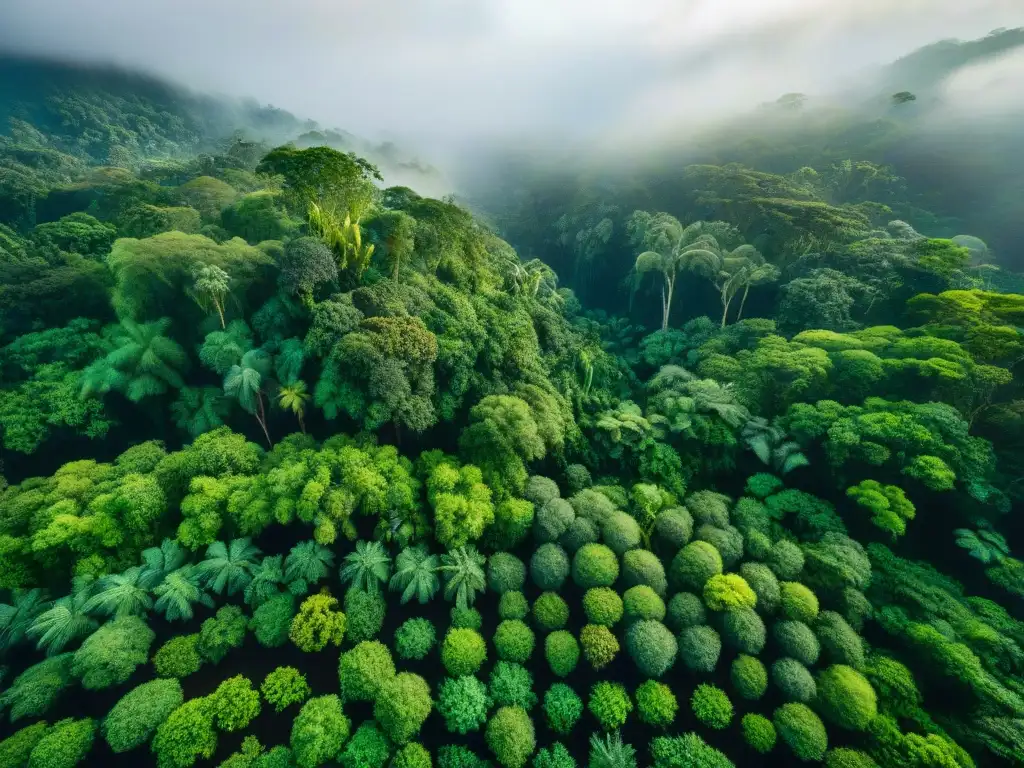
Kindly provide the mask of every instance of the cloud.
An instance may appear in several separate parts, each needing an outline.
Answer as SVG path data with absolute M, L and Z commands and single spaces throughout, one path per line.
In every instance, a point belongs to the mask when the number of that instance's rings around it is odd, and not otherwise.
M 498 141 L 571 142 L 636 138 L 653 131 L 668 131 L 793 91 L 818 92 L 939 37 L 974 37 L 1024 20 L 1018 0 L 691 0 L 145 0 L 4 0 L 0 9 L 0 48 L 136 66 L 203 90 L 245 95 L 368 137 L 391 138 L 444 152 Z

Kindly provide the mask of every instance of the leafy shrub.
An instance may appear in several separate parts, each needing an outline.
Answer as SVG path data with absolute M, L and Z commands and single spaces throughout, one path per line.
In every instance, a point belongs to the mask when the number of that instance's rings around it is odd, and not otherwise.
M 507 592 L 502 594 L 499 602 L 498 611 L 500 619 L 525 619 L 529 612 L 529 604 L 525 596 L 522 592 Z
M 792 658 L 781 658 L 774 662 L 771 673 L 772 681 L 779 690 L 785 700 L 806 703 L 810 702 L 814 698 L 816 691 L 816 685 L 813 677 L 804 665 Z
M 877 768 L 876 762 L 868 755 L 860 751 L 844 747 L 828 750 L 825 759 L 825 768 Z
M 556 683 L 545 693 L 543 707 L 549 727 L 556 733 L 562 735 L 568 734 L 578 721 L 583 711 L 583 703 L 581 699 L 571 687 L 563 683 Z
M 747 491 L 758 498 L 762 499 L 776 492 L 783 487 L 783 482 L 777 477 L 768 473 L 758 473 L 751 476 L 747 479 L 746 488 Z
M 23 727 L 4 740 L 0 744 L 0 765 L 4 768 L 20 768 L 27 765 L 31 752 L 38 743 L 46 734 L 50 726 L 44 721 Z
M 745 548 L 747 557 L 753 560 L 762 561 L 769 557 L 773 543 L 769 536 L 757 530 L 750 530 L 745 533 Z
M 799 621 L 779 621 L 772 629 L 772 634 L 781 654 L 795 659 L 806 667 L 813 666 L 821 652 L 821 647 L 818 643 L 818 639 L 807 625 Z
M 487 645 L 484 640 L 475 629 L 456 628 L 448 630 L 441 645 L 441 660 L 450 675 L 471 675 L 476 672 L 487 657 Z
M 522 768 L 536 748 L 536 742 L 533 724 L 525 710 L 520 707 L 507 706 L 499 708 L 487 725 L 486 734 L 486 742 L 500 765 L 506 768 Z
M 204 659 L 213 663 L 219 663 L 231 649 L 241 647 L 247 630 L 248 622 L 240 608 L 230 605 L 219 608 L 214 617 L 204 621 L 201 626 L 197 646 L 197 650 Z
M 339 604 L 337 599 L 325 592 L 307 597 L 300 606 L 297 614 L 292 621 L 289 637 L 298 648 L 305 652 L 317 652 L 323 650 L 328 644 L 340 646 L 346 629 L 346 615 L 337 609 Z
M 571 464 L 566 467 L 566 477 L 567 485 L 571 494 L 574 494 L 591 486 L 593 482 L 589 470 L 583 464 Z
M 534 538 L 539 544 L 556 542 L 566 531 L 575 518 L 575 512 L 569 502 L 559 498 L 552 498 L 537 508 L 533 525 Z
M 570 572 L 570 563 L 569 558 L 564 549 L 556 543 L 549 542 L 540 545 L 533 555 L 530 562 L 530 574 L 535 585 L 542 590 L 559 590 Z
M 704 585 L 711 577 L 722 573 L 723 565 L 721 556 L 715 546 L 703 541 L 695 541 L 688 544 L 679 551 L 672 560 L 669 570 L 669 581 L 676 588 L 682 590 L 692 590 L 703 592 Z
M 691 708 L 696 718 L 705 725 L 714 729 L 724 729 L 730 724 L 733 714 L 733 706 L 726 693 L 713 685 L 701 684 L 695 688 L 691 698 Z
M 781 607 L 784 616 L 789 619 L 802 622 L 809 625 L 818 617 L 819 605 L 817 597 L 809 588 L 799 582 L 782 582 L 780 586 L 781 594 Z
M 157 676 L 164 677 L 182 678 L 194 673 L 201 667 L 203 660 L 198 651 L 199 634 L 176 636 L 167 641 L 156 653 L 152 659 Z
M 680 632 L 687 627 L 700 625 L 706 623 L 706 610 L 700 597 L 692 593 L 680 592 L 672 596 L 667 605 L 665 622 L 670 629 L 676 632 Z
M 778 734 L 800 760 L 819 762 L 824 758 L 828 743 L 827 734 L 824 726 L 816 714 L 803 703 L 786 703 L 774 711 L 773 722 Z
M 500 594 L 511 591 L 521 591 L 525 583 L 526 573 L 526 565 L 517 557 L 507 552 L 497 552 L 488 558 L 487 571 L 487 582 L 490 589 Z
M 254 610 L 249 626 L 260 645 L 269 648 L 279 647 L 288 642 L 292 621 L 296 613 L 294 597 L 286 592 L 271 598 Z
M 510 706 L 517 706 L 529 711 L 536 703 L 537 697 L 533 690 L 533 679 L 531 673 L 522 665 L 505 661 L 499 661 L 494 665 L 489 678 L 488 693 L 494 705 L 499 707 Z
M 386 610 L 386 601 L 383 595 L 378 592 L 368 592 L 359 588 L 354 587 L 347 589 L 344 600 L 344 614 L 346 618 L 346 630 L 349 641 L 356 643 L 371 640 L 379 634 L 383 626 Z
M 597 524 L 588 518 L 576 517 L 557 541 L 568 553 L 573 554 L 585 544 L 599 542 L 600 534 Z
M 28 762 L 29 768 L 72 768 L 83 760 L 92 748 L 96 727 L 95 723 L 91 718 L 77 719 L 69 718 L 56 722 L 35 745 L 30 754 Z
M 383 685 L 394 677 L 396 673 L 391 653 L 385 645 L 377 641 L 363 641 L 341 655 L 339 662 L 339 673 L 340 693 L 345 701 L 374 701 Z
M 773 545 L 767 564 L 779 579 L 789 581 L 797 579 L 803 569 L 804 561 L 804 556 L 798 545 L 786 540 L 780 540 Z
M 277 668 L 268 674 L 261 685 L 260 690 L 267 702 L 273 706 L 276 712 L 281 712 L 290 705 L 304 702 L 312 693 L 304 675 L 293 667 L 285 666 Z
M 526 662 L 532 654 L 535 646 L 535 637 L 532 629 L 520 620 L 505 620 L 498 625 L 493 639 L 498 658 L 521 664 Z
M 388 737 L 396 744 L 404 744 L 417 735 L 430 713 L 433 707 L 429 685 L 421 676 L 406 672 L 401 672 L 383 684 L 378 693 L 374 708 L 374 717 Z
M 627 625 L 640 620 L 649 620 L 660 621 L 665 618 L 666 608 L 663 600 L 651 587 L 644 585 L 630 587 L 623 595 L 623 615 Z
M 707 744 L 697 733 L 687 733 L 681 736 L 670 737 L 660 736 L 651 740 L 650 751 L 656 768 L 688 768 L 692 766 L 696 768 L 735 768 L 734 764 L 723 753 Z
M 905 665 L 893 658 L 877 653 L 872 653 L 865 667 L 865 674 L 880 699 L 884 702 L 886 711 L 907 716 L 914 716 L 921 702 L 921 696 L 912 673 Z
M 417 742 L 411 742 L 401 747 L 396 753 L 391 764 L 392 768 L 433 768 L 429 751 L 421 744 Z
M 818 673 L 816 705 L 826 719 L 841 727 L 856 731 L 864 730 L 877 713 L 877 696 L 869 681 L 860 673 L 848 666 L 835 664 Z
M 826 658 L 835 663 L 847 665 L 859 671 L 863 671 L 865 666 L 865 657 L 863 640 L 841 615 L 832 611 L 823 611 L 818 616 L 813 628 Z
M 542 630 L 549 631 L 560 629 L 569 621 L 569 606 L 560 595 L 554 592 L 545 592 L 536 599 L 533 608 L 533 613 L 536 623 Z
M 533 768 L 576 768 L 576 762 L 567 748 L 559 742 L 554 742 L 551 747 L 539 749 L 532 762 Z
M 450 611 L 450 628 L 470 629 L 476 631 L 480 630 L 483 623 L 482 616 L 477 609 L 470 607 L 466 607 L 454 606 Z
M 678 703 L 671 689 L 665 684 L 653 680 L 649 680 L 639 685 L 635 693 L 638 714 L 641 721 L 649 725 L 660 728 L 667 728 L 675 719 L 678 709 Z
M 558 630 L 548 635 L 545 641 L 545 656 L 553 673 L 559 677 L 565 677 L 573 671 L 578 663 L 580 655 L 580 647 L 575 637 L 569 632 L 565 630 Z
M 758 659 L 741 653 L 732 663 L 730 676 L 733 686 L 741 697 L 748 700 L 756 700 L 761 698 L 767 689 L 768 681 L 768 675 L 763 663 Z
M 395 633 L 395 650 L 399 658 L 407 660 L 421 660 L 425 658 L 436 643 L 436 631 L 433 623 L 423 617 L 408 619 L 399 626 Z
M 72 674 L 80 679 L 82 687 L 89 690 L 103 689 L 126 682 L 138 666 L 147 662 L 155 634 L 141 618 L 134 616 L 125 616 L 107 622 L 86 638 L 80 647 L 74 654 Z
M 705 524 L 698 527 L 694 534 L 694 540 L 708 542 L 719 552 L 724 568 L 731 568 L 742 559 L 744 552 L 744 542 L 742 533 L 737 529 L 731 526 L 719 527 Z
M 560 492 L 557 483 L 553 480 L 543 476 L 533 475 L 529 477 L 523 496 L 529 501 L 538 506 L 542 506 L 552 499 L 560 498 Z
M 361 724 L 344 747 L 337 760 L 343 768 L 383 768 L 391 754 L 391 745 L 386 736 L 372 720 Z
M 101 728 L 105 739 L 114 753 L 122 753 L 136 748 L 148 742 L 160 724 L 166 720 L 172 712 L 184 702 L 181 684 L 175 679 L 157 679 L 137 686 L 121 698 L 104 718 Z
M 756 611 L 749 608 L 729 610 L 722 619 L 723 637 L 726 644 L 742 653 L 753 655 L 759 654 L 765 646 L 767 631 L 763 621 Z
M 604 493 L 595 488 L 589 488 L 574 494 L 569 500 L 577 516 L 581 516 L 591 520 L 600 527 L 610 517 L 616 512 L 616 504 Z M 619 501 L 623 506 L 627 502 L 624 493 Z M 610 488 L 605 487 L 605 491 L 610 491 Z
M 678 648 L 676 640 L 667 627 L 655 620 L 641 620 L 631 625 L 626 632 L 625 641 L 626 648 L 641 675 L 651 678 L 660 677 L 671 668 L 675 661 Z
M 484 533 L 484 539 L 493 547 L 498 550 L 509 550 L 514 548 L 524 541 L 530 533 L 534 522 L 535 512 L 534 504 L 524 499 L 506 499 L 494 508 L 494 520 Z
M 242 675 L 237 675 L 222 682 L 211 696 L 215 724 L 221 730 L 231 732 L 244 728 L 259 714 L 261 707 L 259 693 L 254 689 L 250 680 Z
M 437 754 L 437 762 L 438 768 L 489 768 L 491 763 L 478 757 L 472 750 L 460 745 L 447 745 L 439 748 Z
M 673 507 L 660 512 L 654 520 L 653 537 L 659 551 L 675 554 L 688 543 L 692 537 L 693 531 L 693 520 L 688 510 L 682 507 Z
M 583 609 L 589 623 L 604 626 L 612 626 L 622 618 L 624 609 L 622 598 L 612 589 L 608 587 L 597 587 L 586 590 L 583 599 Z
M 639 547 L 642 535 L 640 527 L 635 518 L 625 512 L 617 511 L 605 520 L 601 527 L 601 531 L 604 542 L 612 551 L 621 556 L 629 550 Z
M 291 748 L 282 745 L 278 745 L 257 757 L 252 763 L 252 768 L 292 768 L 296 765 Z M 227 768 L 222 763 L 221 768 Z
M 214 729 L 212 697 L 202 697 L 186 701 L 171 713 L 165 721 L 158 726 L 151 745 L 151 750 L 156 757 L 159 768 L 190 768 L 199 757 L 210 759 L 217 747 L 217 736 Z M 313 765 L 303 766 L 299 768 L 313 768 Z
M 723 494 L 712 491 L 702 490 L 690 494 L 685 500 L 686 508 L 697 523 L 720 527 L 724 527 L 729 524 L 729 497 Z
M 743 578 L 737 574 L 730 573 L 728 574 L 717 574 L 708 579 L 704 586 L 703 593 L 704 601 L 709 609 L 717 611 L 728 611 L 741 608 L 753 609 L 756 604 L 756 595 Z
M 633 709 L 633 705 L 625 688 L 622 684 L 606 681 L 600 681 L 592 687 L 588 701 L 588 708 L 603 730 L 614 730 L 622 727 Z
M 745 742 L 759 754 L 767 754 L 774 749 L 777 738 L 775 727 L 769 719 L 759 714 L 753 713 L 748 713 L 741 719 L 741 726 Z
M 721 641 L 719 635 L 712 627 L 705 625 L 687 628 L 680 634 L 678 644 L 679 654 L 681 659 L 689 670 L 700 673 L 709 674 L 714 671 L 721 653 Z
M 490 701 L 485 684 L 474 676 L 468 675 L 455 678 L 446 678 L 438 690 L 437 709 L 444 719 L 448 730 L 454 733 L 465 734 L 477 730 L 486 722 Z
M 623 554 L 622 565 L 622 582 L 627 588 L 641 585 L 645 585 L 653 589 L 659 596 L 664 597 L 667 591 L 667 579 L 662 561 L 653 553 L 644 549 L 632 549 Z
M 605 545 L 593 543 L 584 545 L 575 553 L 572 563 L 572 572 L 574 581 L 580 588 L 587 589 L 598 587 L 611 587 L 617 579 L 619 574 L 619 564 L 615 553 Z
M 596 671 L 603 668 L 613 660 L 620 648 L 618 640 L 607 627 L 600 625 L 588 624 L 580 632 L 580 642 L 584 657 Z
M 740 574 L 757 596 L 756 609 L 763 615 L 771 615 L 777 610 L 781 602 L 781 589 L 777 578 L 772 570 L 764 564 L 747 562 L 742 564 L 739 569 Z

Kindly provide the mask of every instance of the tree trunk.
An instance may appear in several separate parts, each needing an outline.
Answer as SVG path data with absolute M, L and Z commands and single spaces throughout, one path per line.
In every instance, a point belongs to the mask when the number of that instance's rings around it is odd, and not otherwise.
M 749 291 L 750 284 L 748 282 L 745 287 L 738 313 L 736 320 L 737 322 L 741 320 L 745 304 L 746 299 Z
M 663 284 L 662 297 L 663 314 L 662 331 L 666 331 L 667 329 L 669 309 L 667 299 L 667 289 L 666 287 L 667 281 L 666 277 L 666 284 Z
M 217 310 L 221 325 L 222 330 L 226 328 L 225 321 L 223 306 L 221 302 L 215 299 L 214 301 L 215 307 Z
M 259 406 L 259 412 L 256 417 L 265 435 L 267 443 L 269 448 L 272 448 L 273 446 L 266 424 L 262 393 L 257 393 L 257 398 Z
M 667 293 L 667 300 L 665 304 L 663 323 L 663 330 L 667 330 L 673 296 L 674 290 L 674 284 L 675 276 L 667 279 L 668 290 Z
M 302 410 L 296 411 L 296 413 L 301 430 L 303 434 L 306 434 L 306 428 L 304 423 L 304 419 Z

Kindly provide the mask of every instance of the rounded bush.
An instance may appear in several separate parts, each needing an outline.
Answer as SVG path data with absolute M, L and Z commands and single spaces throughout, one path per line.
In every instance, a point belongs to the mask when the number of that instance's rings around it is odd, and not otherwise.
M 760 714 L 748 713 L 741 719 L 741 726 L 745 742 L 753 749 L 760 754 L 767 754 L 774 749 L 777 739 L 775 727 L 769 719 Z
M 459 628 L 470 629 L 478 631 L 481 629 L 483 622 L 481 614 L 477 609 L 470 607 L 463 607 L 453 606 L 450 611 L 450 628 Z
M 338 762 L 342 768 L 384 768 L 390 756 L 391 746 L 387 737 L 373 720 L 363 722 L 356 730 L 338 758 Z
M 572 506 L 566 501 L 560 498 L 552 498 L 536 509 L 533 527 L 534 537 L 538 543 L 550 543 L 555 542 L 564 534 L 575 518 L 575 513 Z
M 337 757 L 350 733 L 351 723 L 343 713 L 340 697 L 333 695 L 311 698 L 303 706 L 292 725 L 290 744 L 297 768 L 316 768 L 333 760 Z
M 549 478 L 542 476 L 534 475 L 529 477 L 524 494 L 524 498 L 528 500 L 538 507 L 541 507 L 552 499 L 560 498 L 559 487 L 555 481 Z
M 173 637 L 163 644 L 152 657 L 155 670 L 158 676 L 163 677 L 182 678 L 194 673 L 200 669 L 203 660 L 198 651 L 199 633 Z M 287 626 L 284 635 L 287 640 Z M 290 617 L 287 625 L 290 627 Z
M 823 723 L 813 711 L 804 704 L 791 702 L 783 705 L 774 711 L 773 722 L 778 734 L 799 760 L 819 762 L 824 758 L 828 743 L 827 734 Z
M 545 631 L 551 631 L 559 629 L 565 626 L 569 618 L 569 606 L 560 595 L 554 592 L 545 592 L 537 598 L 533 606 L 533 617 L 538 626 Z
M 583 609 L 589 623 L 604 626 L 612 626 L 622 619 L 624 608 L 622 598 L 612 589 L 608 587 L 598 587 L 587 590 L 583 598 Z
M 868 755 L 860 751 L 848 748 L 837 748 L 828 751 L 825 758 L 825 768 L 878 768 L 877 763 Z
M 592 486 L 592 478 L 590 472 L 584 465 L 576 463 L 566 466 L 566 479 L 568 488 L 570 493 L 574 494 Z
M 588 518 L 576 517 L 559 539 L 559 543 L 570 553 L 574 553 L 585 544 L 599 542 L 600 534 L 597 524 Z
M 299 704 L 305 701 L 310 695 L 311 691 L 305 676 L 294 667 L 282 666 L 268 673 L 260 687 L 260 691 L 267 702 L 273 706 L 276 712 L 280 712 L 293 704 Z
M 766 559 L 770 556 L 772 545 L 772 541 L 769 536 L 759 531 L 752 530 L 745 533 L 745 549 L 747 557 L 757 561 L 762 561 Z M 774 727 L 772 732 L 774 735 Z
M 498 625 L 493 640 L 498 657 L 504 660 L 522 664 L 528 660 L 533 652 L 535 644 L 535 635 L 531 628 L 520 620 L 505 620 Z
M 704 601 L 709 609 L 717 611 L 728 611 L 738 609 L 753 609 L 756 604 L 756 595 L 744 579 L 735 573 L 713 575 L 704 585 L 703 593 Z
M 739 569 L 740 574 L 754 592 L 757 598 L 756 608 L 761 614 L 766 616 L 771 615 L 777 610 L 781 602 L 781 589 L 777 578 L 771 569 L 764 564 L 747 562 L 742 564 Z
M 590 487 L 575 494 L 568 500 L 574 509 L 576 515 L 588 518 L 600 527 L 609 518 L 617 511 L 615 503 L 606 495 Z M 622 502 L 626 502 L 624 493 L 623 494 Z
M 90 718 L 76 719 L 68 718 L 56 722 L 34 746 L 29 756 L 28 764 L 29 768 L 72 768 L 84 760 L 92 748 L 95 736 L 96 725 L 94 720 Z
M 44 720 L 20 729 L 7 738 L 0 742 L 0 764 L 6 768 L 20 768 L 28 763 L 32 750 L 45 735 L 49 729 L 49 725 Z
M 341 696 L 346 701 L 374 701 L 382 685 L 395 676 L 396 672 L 391 653 L 385 645 L 377 641 L 363 641 L 341 655 L 339 662 L 339 679 Z
M 532 721 L 526 712 L 520 707 L 500 707 L 488 723 L 486 731 L 486 741 L 497 762 L 505 768 L 522 768 L 536 748 L 535 732 Z
M 794 621 L 780 621 L 774 625 L 772 632 L 775 641 L 782 655 L 791 657 L 808 667 L 813 666 L 817 661 L 820 654 L 820 645 L 812 630 L 805 623 Z
M 758 700 L 764 695 L 768 684 L 768 674 L 763 663 L 757 657 L 741 654 L 732 662 L 730 678 L 733 686 L 740 697 L 747 700 Z
M 344 604 L 344 613 L 346 620 L 346 636 L 349 641 L 357 643 L 375 638 L 382 629 L 386 612 L 386 600 L 380 593 L 369 592 L 356 588 L 351 588 L 345 593 Z
M 517 557 L 507 552 L 497 552 L 488 558 L 487 569 L 487 584 L 492 591 L 502 594 L 512 591 L 522 591 L 526 576 L 526 565 Z
M 417 735 L 433 708 L 430 687 L 424 678 L 413 673 L 401 672 L 383 684 L 378 694 L 374 708 L 374 718 L 394 744 L 404 744 Z
M 664 601 L 651 587 L 644 585 L 628 588 L 623 595 L 623 616 L 627 625 L 640 620 L 651 620 L 660 621 L 665 618 L 666 610 Z
M 518 664 L 499 660 L 495 665 L 490 675 L 488 689 L 489 695 L 493 703 L 497 706 L 519 706 L 526 710 L 530 709 L 536 704 L 537 698 L 533 690 L 533 679 L 531 674 L 526 668 Z
M 705 524 L 719 527 L 723 527 L 729 524 L 729 511 L 730 497 L 713 491 L 703 490 L 694 492 L 687 496 L 685 500 L 686 508 L 698 524 Z
M 433 623 L 424 618 L 411 618 L 402 623 L 395 632 L 395 650 L 399 658 L 407 660 L 421 660 L 426 657 L 436 643 L 436 631 Z
M 723 568 L 731 568 L 742 560 L 744 552 L 743 534 L 737 529 L 731 526 L 719 527 L 705 524 L 698 527 L 695 532 L 694 539 L 698 541 L 704 541 L 714 546 L 719 553 L 723 563 Z
M 254 610 L 249 626 L 261 646 L 268 648 L 280 647 L 288 641 L 292 621 L 296 613 L 295 599 L 291 594 L 283 593 L 271 598 Z
M 545 656 L 553 673 L 559 677 L 565 677 L 573 671 L 578 663 L 580 655 L 580 647 L 575 637 L 569 632 L 565 630 L 558 630 L 548 635 L 545 641 Z
M 218 729 L 228 732 L 233 732 L 246 727 L 261 712 L 261 703 L 259 693 L 254 689 L 250 680 L 242 675 L 237 675 L 222 682 L 211 696 L 215 722 Z
M 524 499 L 509 498 L 503 501 L 494 507 L 494 520 L 484 531 L 484 540 L 493 548 L 497 550 L 511 550 L 526 540 L 532 530 L 535 516 L 535 508 L 533 503 Z
M 785 657 L 775 661 L 772 666 L 771 675 L 773 683 L 779 690 L 785 700 L 803 703 L 809 703 L 816 695 L 816 686 L 814 678 L 806 667 L 794 659 Z
M 673 507 L 660 512 L 655 519 L 653 530 L 653 537 L 659 552 L 676 553 L 691 540 L 693 532 L 693 520 L 688 510 L 682 507 Z
M 634 517 L 624 512 L 616 511 L 605 520 L 601 528 L 602 537 L 606 545 L 619 556 L 630 550 L 640 546 L 642 535 L 639 524 Z
M 607 681 L 600 681 L 592 687 L 588 700 L 588 708 L 603 730 L 616 730 L 624 725 L 633 706 L 627 691 L 621 684 Z
M 817 597 L 812 590 L 799 582 L 782 582 L 780 586 L 781 594 L 781 606 L 783 615 L 787 618 L 796 621 L 800 621 L 808 625 L 812 624 L 819 614 L 819 605 Z
M 417 742 L 411 742 L 400 748 L 396 753 L 391 764 L 391 768 L 432 768 L 432 763 L 429 751 L 421 744 Z M 256 768 L 265 768 L 257 760 Z
M 723 561 L 717 549 L 712 545 L 703 541 L 695 541 L 688 544 L 680 550 L 672 560 L 669 570 L 669 581 L 677 588 L 681 590 L 694 590 L 702 593 L 704 585 L 711 577 L 722 573 Z
M 869 681 L 852 667 L 836 664 L 819 673 L 817 680 L 817 692 L 816 705 L 826 719 L 843 728 L 856 731 L 864 730 L 868 724 L 877 714 L 877 696 Z
M 671 689 L 665 684 L 649 679 L 638 687 L 635 694 L 638 716 L 642 722 L 657 728 L 666 728 L 672 724 L 675 719 L 678 709 L 678 702 Z
M 532 763 L 533 768 L 577 768 L 577 764 L 575 759 L 567 748 L 559 742 L 555 742 L 549 747 L 540 749 L 534 757 Z
M 580 639 L 583 655 L 595 670 L 603 668 L 613 660 L 620 648 L 618 640 L 607 627 L 600 625 L 588 624 L 581 630 Z
M 767 564 L 779 579 L 789 581 L 797 579 L 803 569 L 804 561 L 804 556 L 799 546 L 792 542 L 785 540 L 780 540 L 774 544 L 768 557 Z
M 522 592 L 507 592 L 501 595 L 498 608 L 499 616 L 502 619 L 525 619 L 529 612 L 529 604 L 525 596 Z
M 556 683 L 545 693 L 543 707 L 548 724 L 552 731 L 561 735 L 568 735 L 583 713 L 583 703 L 581 699 L 571 687 L 563 683 Z
M 691 698 L 691 708 L 696 718 L 702 723 L 710 728 L 720 730 L 726 728 L 731 723 L 733 715 L 733 705 L 725 692 L 715 686 L 707 684 L 700 684 L 695 689 Z
M 617 579 L 619 574 L 619 562 L 614 552 L 605 545 L 593 543 L 584 545 L 575 553 L 572 563 L 572 573 L 574 581 L 580 588 L 587 589 L 598 587 L 611 587 Z
M 475 676 L 466 675 L 455 678 L 446 678 L 439 687 L 436 705 L 438 711 L 444 719 L 448 731 L 465 735 L 482 727 L 486 721 L 490 702 L 486 685 Z
M 745 654 L 758 655 L 765 647 L 767 631 L 763 621 L 756 611 L 750 608 L 727 611 L 722 620 L 722 634 L 725 644 Z
M 156 679 L 136 687 L 123 696 L 112 708 L 102 722 L 102 732 L 113 753 L 122 753 L 136 748 L 148 742 L 157 729 L 184 700 L 181 686 L 177 679 Z M 20 764 L 12 761 L 11 765 Z
M 543 591 L 556 591 L 561 588 L 570 570 L 570 563 L 568 555 L 558 544 L 549 542 L 541 545 L 532 556 L 530 564 L 530 574 L 535 585 Z
M 694 672 L 709 674 L 714 671 L 721 653 L 721 641 L 718 633 L 711 626 L 704 625 L 686 628 L 680 635 L 678 644 L 680 658 L 688 669 Z
M 680 632 L 687 627 L 701 625 L 706 622 L 706 610 L 700 597 L 692 593 L 682 592 L 674 594 L 668 602 L 665 621 L 669 628 L 676 632 Z
M 849 666 L 859 671 L 863 671 L 865 664 L 864 644 L 862 639 L 840 614 L 830 611 L 823 611 L 819 615 L 813 626 L 816 635 L 819 640 L 824 655 L 832 662 Z
M 665 625 L 655 620 L 640 620 L 630 626 L 626 632 L 625 641 L 626 648 L 641 675 L 651 678 L 660 677 L 671 668 L 675 661 L 678 648 L 676 639 Z
M 662 561 L 653 553 L 643 549 L 633 549 L 628 551 L 623 555 L 622 568 L 622 582 L 627 587 L 646 585 L 653 589 L 661 598 L 667 593 L 667 579 Z
M 441 652 L 443 665 L 451 676 L 469 675 L 476 673 L 486 658 L 486 643 L 480 634 L 475 630 L 467 628 L 453 628 L 447 633 L 443 641 Z

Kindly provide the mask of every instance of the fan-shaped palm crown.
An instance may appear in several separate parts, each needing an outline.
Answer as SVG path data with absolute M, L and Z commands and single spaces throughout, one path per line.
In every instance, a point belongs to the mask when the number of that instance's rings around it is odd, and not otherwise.
M 245 588 L 244 597 L 247 604 L 255 608 L 280 593 L 280 587 L 284 582 L 283 555 L 265 556 L 258 566 L 254 569 L 252 579 Z
M 168 621 L 189 620 L 194 616 L 193 605 L 197 603 L 209 608 L 213 608 L 214 602 L 201 586 L 202 578 L 195 566 L 185 566 L 167 575 L 163 582 L 153 592 L 158 596 L 154 607 L 157 612 L 162 613 Z
M 252 544 L 250 538 L 239 538 L 228 543 L 217 541 L 208 547 L 205 558 L 197 567 L 207 586 L 218 594 L 222 594 L 226 587 L 229 595 L 233 595 L 247 586 L 252 579 L 257 557 L 261 554 L 259 548 Z
M 105 576 L 100 582 L 99 590 L 85 603 L 84 610 L 118 618 L 125 616 L 143 616 L 152 608 L 153 602 L 146 585 L 147 577 L 142 567 L 132 567 L 122 573 Z
M 391 559 L 383 545 L 377 541 L 365 541 L 361 540 L 356 543 L 356 550 L 345 557 L 345 564 L 341 570 L 340 575 L 342 583 L 350 583 L 355 587 L 371 593 L 376 593 L 379 589 L 381 584 L 387 582 L 391 572 Z
M 326 577 L 334 563 L 334 554 L 326 547 L 314 541 L 304 541 L 294 546 L 290 551 L 285 561 L 285 581 L 290 582 L 301 581 L 309 585 L 316 583 Z
M 186 554 L 175 539 L 164 539 L 160 546 L 148 548 L 142 552 L 143 567 L 139 585 L 147 589 L 152 589 L 162 582 L 167 575 L 181 567 L 185 563 Z
M 73 582 L 71 594 L 54 601 L 48 609 L 37 615 L 28 631 L 29 636 L 37 638 L 37 647 L 51 656 L 59 653 L 76 639 L 89 634 L 97 627 L 98 622 L 86 613 L 85 606 L 92 595 L 94 583 L 91 579 L 76 577 Z
M 45 597 L 45 593 L 39 588 L 29 590 L 13 590 L 10 604 L 0 604 L 0 649 L 10 649 L 20 644 L 27 638 L 29 630 L 38 616 L 49 607 Z
M 185 385 L 180 372 L 186 367 L 188 359 L 183 348 L 166 335 L 171 325 L 169 317 L 148 323 L 139 323 L 125 318 L 111 333 L 112 349 L 106 356 L 89 367 L 83 376 L 82 396 L 105 393 L 113 389 L 120 391 L 132 402 L 138 402 L 149 396 L 163 394 L 172 388 L 179 389 Z
M 439 560 L 436 555 L 429 554 L 423 546 L 405 548 L 396 558 L 396 570 L 390 581 L 390 590 L 402 592 L 401 603 L 406 603 L 414 597 L 423 605 L 433 598 L 440 586 L 438 575 Z
M 454 600 L 459 608 L 467 608 L 474 602 L 477 592 L 482 592 L 486 586 L 486 580 L 483 568 L 486 560 L 472 545 L 457 548 L 443 555 L 441 570 L 445 578 L 445 599 Z

